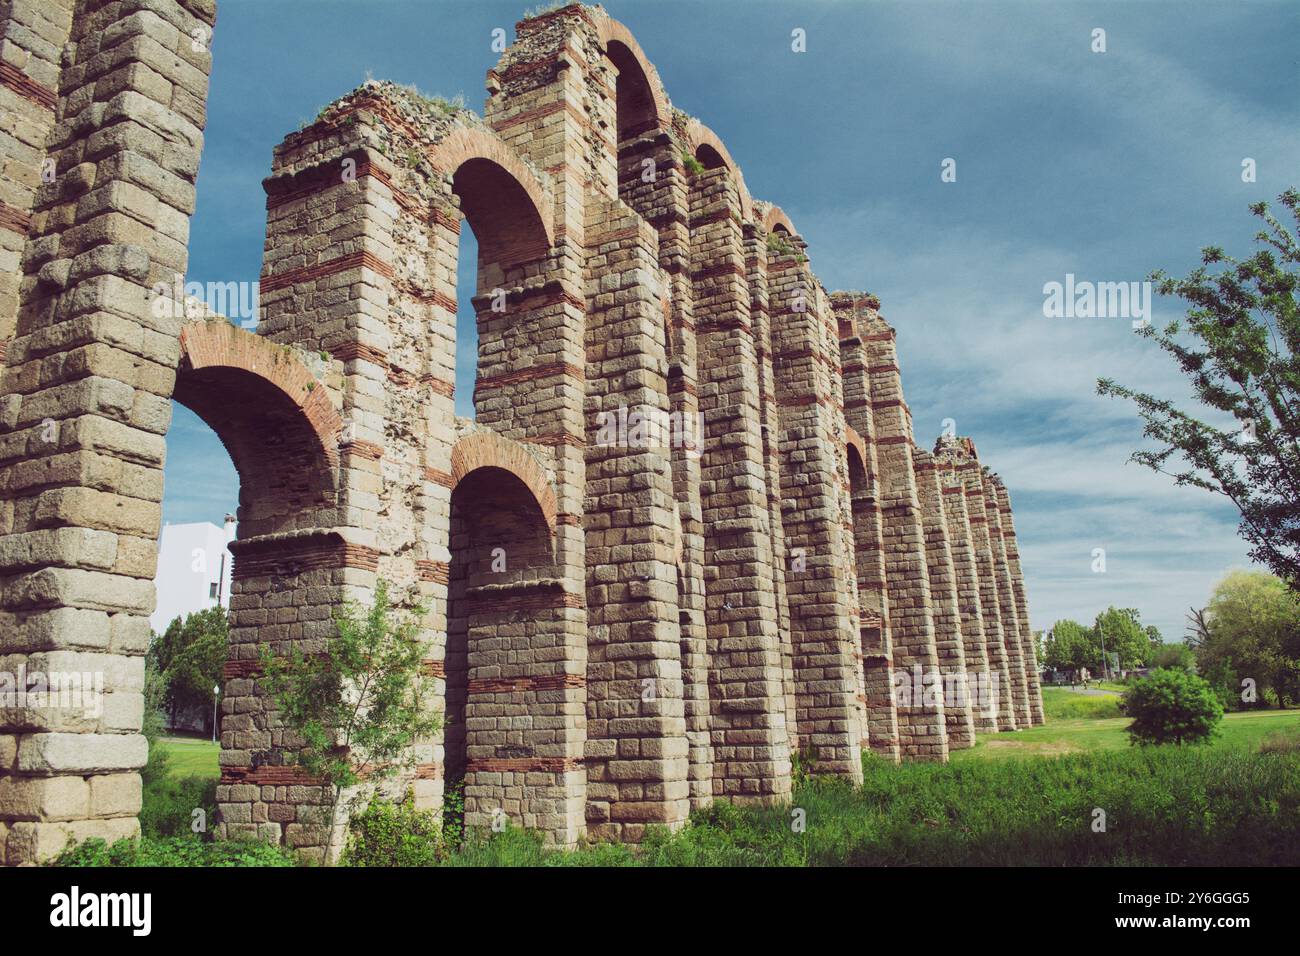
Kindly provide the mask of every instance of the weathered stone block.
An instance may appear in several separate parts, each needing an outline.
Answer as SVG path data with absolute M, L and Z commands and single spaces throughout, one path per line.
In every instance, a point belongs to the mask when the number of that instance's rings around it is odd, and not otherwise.
M 21 737 L 18 750 L 17 765 L 19 772 L 34 774 L 83 773 L 140 769 L 147 761 L 147 743 L 144 737 L 137 734 L 113 734 L 39 733 Z

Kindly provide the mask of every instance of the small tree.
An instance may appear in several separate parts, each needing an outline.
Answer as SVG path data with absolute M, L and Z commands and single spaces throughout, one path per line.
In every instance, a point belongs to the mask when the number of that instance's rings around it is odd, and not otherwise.
M 1218 583 L 1203 616 L 1207 624 L 1205 636 L 1196 651 L 1200 673 L 1214 679 L 1222 694 L 1238 708 L 1242 703 L 1262 707 L 1272 703 L 1282 706 L 1300 701 L 1300 597 L 1279 578 L 1264 571 L 1233 570 Z M 1257 692 L 1243 695 L 1242 679 L 1249 679 Z
M 1134 744 L 1190 743 L 1206 739 L 1212 735 L 1223 714 L 1223 707 L 1210 685 L 1199 677 L 1181 670 L 1159 669 L 1132 685 L 1124 695 L 1123 702 L 1124 711 L 1135 719 L 1127 730 Z
M 1117 655 L 1121 669 L 1140 666 L 1146 663 L 1153 649 L 1151 629 L 1141 625 L 1139 611 L 1131 608 L 1118 609 L 1112 606 L 1097 616 L 1092 630 L 1100 659 L 1100 651 L 1103 646 L 1107 655 Z
M 441 718 L 429 709 L 426 682 L 422 674 L 423 649 L 418 639 L 420 608 L 410 617 L 400 617 L 391 611 L 385 581 L 376 586 L 374 603 L 366 610 L 349 601 L 335 618 L 335 636 L 328 641 L 324 655 L 306 655 L 295 646 L 288 655 L 277 656 L 264 644 L 260 650 L 265 673 L 262 683 L 274 701 L 283 722 L 304 740 L 295 758 L 299 765 L 333 789 L 329 822 L 331 840 L 342 793 L 364 779 L 376 782 L 415 762 L 411 746 L 441 729 Z
M 167 714 L 169 725 L 175 726 L 178 710 L 196 710 L 203 715 L 204 725 L 211 719 L 214 701 L 212 688 L 220 683 L 221 672 L 228 655 L 228 613 L 223 607 L 213 607 L 173 619 L 162 634 L 153 636 L 147 656 L 147 671 L 156 675 L 157 684 L 148 691 Z
M 1177 295 L 1189 304 L 1185 322 L 1171 322 L 1163 331 L 1149 325 L 1138 332 L 1171 355 L 1190 382 L 1201 408 L 1186 412 L 1172 401 L 1100 378 L 1097 391 L 1133 401 L 1156 448 L 1134 452 L 1132 461 L 1172 477 L 1177 485 L 1191 485 L 1225 496 L 1241 513 L 1240 535 L 1251 545 L 1250 554 L 1294 588 L 1300 588 L 1300 302 L 1300 240 L 1259 201 L 1250 210 L 1266 225 L 1255 237 L 1262 247 L 1246 260 L 1233 259 L 1217 246 L 1202 249 L 1202 265 L 1180 280 L 1159 270 L 1151 275 L 1161 295 Z M 1300 224 L 1300 191 L 1288 189 L 1278 199 Z

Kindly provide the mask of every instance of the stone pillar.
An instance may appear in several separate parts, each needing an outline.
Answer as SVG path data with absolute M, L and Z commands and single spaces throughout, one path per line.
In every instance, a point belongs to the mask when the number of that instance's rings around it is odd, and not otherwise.
M 1005 640 L 986 504 L 979 462 L 972 452 L 954 467 L 964 489 L 972 538 L 987 653 L 991 673 L 996 682 L 997 730 L 1004 731 L 1017 729 L 1014 704 L 1010 660 Z
M 670 448 L 674 495 L 680 532 L 677 567 L 682 679 L 689 753 L 690 800 L 692 809 L 708 806 L 713 800 L 713 756 L 709 730 L 709 665 L 704 616 L 703 534 L 700 495 L 700 461 L 703 433 L 699 411 L 697 355 L 690 271 L 687 179 L 679 147 L 669 133 L 658 126 L 631 134 L 619 144 L 619 196 L 658 229 L 658 264 L 663 271 L 665 284 L 663 298 L 671 414 L 683 431 L 683 438 Z M 646 176 L 648 159 L 653 176 Z
M 676 436 L 669 416 L 663 311 L 657 292 L 657 237 L 654 229 L 621 201 L 594 200 L 588 214 L 587 406 L 589 419 L 587 460 L 588 664 L 589 736 L 587 748 L 589 820 L 595 835 L 638 841 L 648 823 L 678 827 L 689 813 L 688 748 L 683 702 L 676 557 L 677 519 L 673 497 L 670 447 L 683 439 L 680 420 Z
M 29 706 L 0 716 L 0 853 L 8 864 L 37 862 L 62 850 L 68 838 L 136 836 L 146 742 L 141 735 L 144 672 L 160 522 L 164 441 L 179 350 L 177 318 L 156 316 L 148 300 L 152 286 L 186 270 L 185 242 L 202 137 L 210 55 L 190 48 L 193 30 L 209 35 L 215 14 L 211 3 L 77 2 L 57 84 L 52 69 L 68 5 L 42 4 L 43 27 L 27 4 L 7 4 L 3 88 L 20 87 L 54 108 L 54 124 L 44 146 L 56 175 L 36 192 L 22 263 L 15 336 L 8 346 L 0 395 L 0 671 L 99 675 L 104 693 L 90 695 L 89 706 Z M 14 112 L 14 123 L 25 122 L 26 159 L 32 160 L 43 118 Z M 41 55 L 19 66 L 24 38 Z M 59 93 L 56 104 L 28 83 Z
M 835 483 L 838 491 L 838 520 L 836 524 L 837 550 L 845 572 L 843 577 L 850 611 L 847 644 L 851 690 L 859 737 L 859 751 L 870 752 L 869 715 L 863 641 L 863 601 L 859 590 L 856 563 L 857 535 L 853 507 L 853 486 L 849 457 L 850 442 L 860 443 L 860 437 L 847 424 L 843 397 L 844 381 L 840 344 L 840 322 L 831 296 L 818 280 L 816 287 L 823 364 L 829 373 L 831 397 L 828 404 L 834 440 Z M 860 460 L 862 456 L 860 446 L 853 456 Z
M 996 475 L 992 475 L 992 481 L 998 502 L 1013 599 L 1016 607 L 1021 642 L 1023 663 L 1026 674 L 1031 724 L 1040 725 L 1045 722 L 1043 711 L 1039 671 L 1034 640 L 1027 608 L 1027 600 L 1008 492 L 1003 481 Z
M 715 796 L 781 802 L 790 792 L 790 763 L 773 570 L 772 542 L 762 453 L 757 360 L 745 276 L 739 193 L 728 169 L 721 167 L 694 173 L 690 185 L 691 269 L 700 377 L 699 396 L 705 431 L 700 473 L 706 573 L 706 622 L 712 671 L 710 693 L 714 750 Z
M 880 499 L 880 486 L 875 429 L 872 417 L 868 362 L 863 341 L 857 329 L 856 311 L 868 303 L 865 293 L 834 293 L 831 300 L 839 320 L 844 414 L 851 436 L 848 442 L 850 490 L 861 629 L 862 659 L 870 748 L 876 754 L 895 763 L 899 758 L 898 722 L 894 696 L 891 631 L 886 578 L 886 560 Z M 861 459 L 860 467 L 853 462 L 855 454 Z
M 780 473 L 780 421 L 774 377 L 772 324 L 769 303 L 768 274 L 768 256 L 765 234 L 752 223 L 745 226 L 746 267 L 750 296 L 750 308 L 758 366 L 759 410 L 761 445 L 767 489 L 768 515 L 773 561 L 772 569 L 776 600 L 778 632 L 781 636 L 782 671 L 787 732 L 791 751 L 796 753 L 802 745 L 796 720 L 794 646 L 791 636 L 791 616 L 786 581 L 790 560 L 784 532 Z
M 868 357 L 873 417 L 881 479 L 881 500 L 887 561 L 886 578 L 893 641 L 895 681 L 906 681 L 910 692 L 897 706 L 901 753 L 903 757 L 945 761 L 949 752 L 942 695 L 925 691 L 937 678 L 939 663 L 930 590 L 921 509 L 913 465 L 913 441 L 910 414 L 904 402 L 893 331 L 875 311 L 867 311 L 859 321 Z
M 957 582 L 939 478 L 933 454 L 918 448 L 914 452 L 913 464 L 917 483 L 926 542 L 927 565 L 936 633 L 936 648 L 944 681 L 945 715 L 950 750 L 973 746 L 975 728 L 968 686 L 968 674 L 958 601 Z
M 781 477 L 783 522 L 790 567 L 787 577 L 794 658 L 796 717 L 800 740 L 819 770 L 860 780 L 862 729 L 858 699 L 861 672 L 856 655 L 860 640 L 854 625 L 857 608 L 850 553 L 844 547 L 842 502 L 843 459 L 842 426 L 837 429 L 835 404 L 840 392 L 838 355 L 828 356 L 819 288 L 807 267 L 801 241 L 787 235 L 769 247 L 768 283 L 772 314 L 776 399 L 781 411 Z
M 70 37 L 74 0 L 9 0 L 0 7 L 0 112 L 5 136 L 0 137 L 0 365 L 4 362 L 5 347 L 14 335 L 23 250 L 38 189 L 42 182 L 53 182 L 59 172 L 54 157 L 46 155 L 47 138 L 55 122 L 63 47 Z
M 980 597 L 976 555 L 964 487 L 956 466 L 961 462 L 954 445 L 946 444 L 943 438 L 935 449 L 942 489 L 945 515 L 953 557 L 967 670 L 970 679 L 968 685 L 976 696 L 972 701 L 972 711 L 976 730 L 980 732 L 997 732 L 997 701 L 991 696 L 993 686 L 988 654 L 984 618 Z
M 1014 709 L 1018 728 L 1029 727 L 1031 720 L 1029 694 L 1020 624 L 1013 591 L 1010 570 L 1001 525 L 1001 514 L 991 474 L 983 468 L 981 476 L 985 498 L 985 510 L 989 532 L 994 574 L 1003 629 Z
M 368 606 L 379 578 L 387 582 L 391 606 L 400 614 L 426 603 L 431 616 L 421 623 L 431 677 L 442 673 L 445 634 L 451 382 L 427 369 L 447 366 L 447 310 L 430 291 L 447 275 L 446 250 L 440 258 L 417 185 L 385 156 L 393 116 L 377 88 L 337 102 L 317 123 L 289 136 L 276 148 L 267 190 L 267 233 L 260 286 L 263 311 L 258 333 L 270 340 L 327 356 L 340 376 L 337 495 L 330 508 L 288 517 L 299 534 L 285 535 L 281 523 L 252 526 L 242 512 L 231 604 L 231 652 L 223 703 L 220 801 L 223 836 L 258 836 L 291 846 L 307 859 L 333 858 L 343 847 L 347 814 L 336 814 L 334 833 L 324 831 L 333 794 L 292 767 L 291 755 L 303 742 L 277 725 L 272 705 L 257 686 L 259 647 L 269 645 L 275 653 L 321 653 L 334 632 L 331 609 L 348 599 Z M 422 808 L 441 803 L 441 761 L 433 742 L 423 742 L 410 784 Z M 442 475 L 430 497 L 427 438 L 433 423 L 440 424 Z M 442 498 L 441 561 L 427 550 L 430 498 Z M 342 548 L 317 546 L 330 537 L 344 542 Z
M 553 259 L 546 266 L 501 283 L 505 288 L 523 282 L 536 297 L 535 319 L 522 325 L 511 315 L 480 323 L 479 380 L 476 390 L 477 420 L 520 440 L 545 446 L 552 458 L 561 520 L 557 527 L 557 562 L 579 594 L 587 590 L 586 527 L 587 439 L 592 423 L 585 409 L 587 275 L 583 271 L 589 250 L 585 235 L 589 204 L 599 198 L 617 199 L 618 185 L 616 104 L 604 88 L 591 31 L 581 8 L 569 7 L 516 23 L 516 40 L 488 75 L 484 119 L 506 146 L 547 179 L 551 206 L 542 216 L 555 224 Z M 568 653 L 586 669 L 587 645 L 603 640 L 604 630 L 587 634 L 585 606 L 571 615 Z M 587 810 L 596 826 L 605 823 L 607 789 L 593 794 Z M 591 756 L 598 766 L 605 755 L 593 736 Z M 588 701 L 586 722 L 594 719 L 596 708 Z M 573 54 L 579 46 L 588 52 L 581 57 Z M 484 332 L 490 329 L 494 335 L 485 343 Z

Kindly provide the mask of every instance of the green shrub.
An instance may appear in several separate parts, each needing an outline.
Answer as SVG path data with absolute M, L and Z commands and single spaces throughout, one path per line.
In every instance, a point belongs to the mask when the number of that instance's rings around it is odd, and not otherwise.
M 183 778 L 168 778 L 150 781 L 144 786 L 140 816 L 142 834 L 151 837 L 173 837 L 192 833 L 195 809 L 203 810 L 204 832 L 215 824 L 217 778 L 190 776 Z
M 362 867 L 418 867 L 435 865 L 445 854 L 441 828 L 441 816 L 437 811 L 416 809 L 412 795 L 408 795 L 400 804 L 373 798 L 362 812 L 353 816 L 349 823 L 348 841 L 341 861 L 342 865 Z
M 190 834 L 194 809 L 203 809 L 205 826 L 210 828 L 216 820 L 216 779 L 193 776 L 179 779 L 171 776 L 167 751 L 160 745 L 163 720 L 161 710 L 155 706 L 146 706 L 143 722 L 143 731 L 148 747 L 147 763 L 141 770 L 142 790 L 142 806 L 139 817 L 144 837 L 169 837 Z M 151 692 L 158 694 L 156 682 Z
M 1195 673 L 1196 667 L 1196 660 L 1194 650 L 1184 642 L 1159 644 L 1154 650 L 1151 660 L 1151 665 L 1156 668 L 1175 669 Z
M 1135 719 L 1128 729 L 1132 742 L 1144 744 L 1183 743 L 1200 741 L 1211 737 L 1223 715 L 1223 706 L 1209 684 L 1198 676 L 1179 670 L 1157 669 L 1146 678 L 1136 682 L 1124 693 L 1124 706 L 1126 713 Z
M 139 840 L 118 840 L 110 846 L 104 840 L 96 838 L 68 846 L 50 865 L 76 867 L 290 867 L 296 865 L 295 859 L 287 849 L 258 841 L 204 841 L 192 836 L 159 838 L 143 837 Z
M 699 159 L 687 151 L 683 151 L 681 155 L 682 163 L 688 177 L 700 174 L 705 171 L 706 167 Z
M 169 773 L 167 753 L 159 744 L 164 731 L 164 717 L 159 703 L 164 692 L 162 678 L 150 670 L 150 664 L 146 658 L 146 676 L 145 707 L 142 722 L 142 732 L 147 744 L 147 762 L 140 772 L 143 785 L 147 793 L 150 786 L 166 779 Z
M 773 231 L 767 235 L 767 248 L 769 252 L 778 255 L 794 255 L 796 250 L 789 238 L 778 231 Z
M 442 815 L 442 835 L 444 844 L 449 847 L 459 846 L 464 836 L 464 779 L 454 781 L 447 781 L 444 791 Z

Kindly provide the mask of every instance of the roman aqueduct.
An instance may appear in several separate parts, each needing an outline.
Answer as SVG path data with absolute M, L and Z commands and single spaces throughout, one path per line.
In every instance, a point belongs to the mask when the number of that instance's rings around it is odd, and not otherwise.
M 890 327 L 869 294 L 825 291 L 811 269 L 795 226 L 779 207 L 751 196 L 727 148 L 706 125 L 672 108 L 658 74 L 627 29 L 599 9 L 574 4 L 519 22 L 516 40 L 488 76 L 484 118 L 389 83 L 366 83 L 278 145 L 265 186 L 267 223 L 256 332 L 159 297 L 186 269 L 216 14 L 214 0 L 5 0 L 0 3 L 0 116 L 0 672 L 103 672 L 107 691 L 98 715 L 48 705 L 0 709 L 0 861 L 29 863 L 61 850 L 69 837 L 135 835 L 147 745 L 140 733 L 171 400 L 194 410 L 222 438 L 241 479 L 229 650 L 221 691 L 219 833 L 282 842 L 318 859 L 339 843 L 321 822 L 327 792 L 293 763 L 294 744 L 258 687 L 260 645 L 320 653 L 342 601 L 368 602 L 381 579 L 400 608 L 426 607 L 421 634 L 445 732 L 420 745 L 405 780 L 421 806 L 439 806 L 446 785 L 463 784 L 468 825 L 502 814 L 565 847 L 589 837 L 638 841 L 649 823 L 676 826 L 712 799 L 782 802 L 791 796 L 791 754 L 803 754 L 819 772 L 860 779 L 866 749 L 889 759 L 943 760 L 980 730 L 1012 730 L 1044 719 L 1008 492 L 965 438 L 943 438 L 932 452 L 915 443 Z M 479 240 L 475 420 L 454 415 L 457 249 L 463 219 Z M 959 694 L 899 694 L 916 674 L 968 675 L 1000 690 L 991 707 Z

